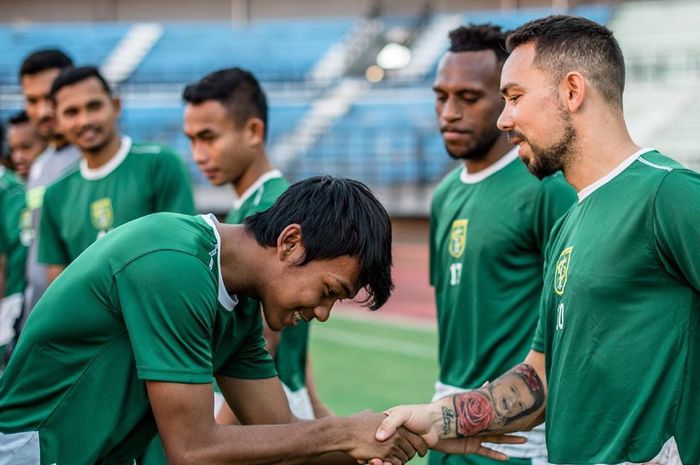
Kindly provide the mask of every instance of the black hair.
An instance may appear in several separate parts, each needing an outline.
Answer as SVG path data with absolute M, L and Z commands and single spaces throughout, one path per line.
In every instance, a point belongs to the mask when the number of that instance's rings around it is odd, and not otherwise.
M 96 67 L 92 66 L 82 66 L 80 67 L 72 67 L 64 69 L 56 78 L 53 83 L 50 92 L 51 98 L 55 100 L 55 96 L 60 89 L 66 86 L 74 84 L 90 78 L 97 78 L 106 94 L 110 97 L 113 95 L 109 85 Z
M 34 75 L 46 70 L 53 69 L 63 69 L 74 65 L 71 58 L 59 49 L 52 48 L 38 50 L 28 55 L 21 64 L 19 73 L 20 78 L 26 75 Z
M 505 45 L 505 36 L 500 27 L 492 24 L 480 24 L 478 25 L 470 24 L 467 26 L 461 26 L 449 32 L 450 45 L 449 52 L 464 52 L 488 50 L 493 51 L 499 63 L 503 64 L 508 56 Z
M 267 137 L 268 117 L 268 108 L 266 96 L 255 76 L 250 71 L 235 67 L 220 70 L 210 73 L 199 81 L 185 87 L 182 97 L 184 101 L 195 105 L 210 100 L 218 101 L 227 109 L 230 116 L 238 128 L 242 127 L 250 118 L 255 117 L 263 121 L 264 125 L 264 141 Z
M 600 91 L 606 100 L 621 109 L 625 80 L 625 67 L 623 54 L 611 30 L 590 20 L 581 17 L 562 15 L 554 15 L 531 21 L 516 29 L 508 35 L 506 43 L 509 52 L 521 45 L 533 43 L 535 47 L 535 57 L 532 64 L 550 73 L 556 82 L 560 81 L 569 71 L 579 71 Z
M 355 180 L 328 176 L 317 176 L 295 183 L 284 192 L 270 209 L 245 218 L 244 224 L 247 231 L 253 234 L 259 244 L 266 247 L 276 246 L 278 238 L 284 228 L 291 224 L 301 225 L 303 242 L 306 253 L 303 264 L 316 260 L 331 259 L 343 256 L 357 257 L 360 262 L 359 285 L 369 294 L 362 304 L 373 310 L 380 308 L 388 299 L 394 286 L 391 277 L 392 256 L 391 251 L 392 236 L 390 219 L 386 211 L 367 186 Z
M 8 125 L 10 126 L 14 125 L 18 125 L 26 123 L 29 123 L 29 119 L 27 114 L 26 111 L 22 110 L 12 115 L 8 120 Z

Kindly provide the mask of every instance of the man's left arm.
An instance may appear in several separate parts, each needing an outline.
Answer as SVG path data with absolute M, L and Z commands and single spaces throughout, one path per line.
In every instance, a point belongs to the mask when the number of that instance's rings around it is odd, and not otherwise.
M 658 189 L 654 203 L 653 224 L 657 251 L 664 268 L 677 279 L 688 282 L 696 292 L 700 292 L 700 228 L 700 174 L 689 170 L 677 169 L 667 174 Z

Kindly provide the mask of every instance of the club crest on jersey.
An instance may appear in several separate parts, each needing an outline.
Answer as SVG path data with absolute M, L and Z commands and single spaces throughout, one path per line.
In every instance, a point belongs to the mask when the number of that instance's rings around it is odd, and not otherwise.
M 466 244 L 468 220 L 466 219 L 461 219 L 459 220 L 455 220 L 452 224 L 449 241 L 449 252 L 452 257 L 459 258 L 463 255 Z
M 556 294 L 563 295 L 567 280 L 571 254 L 573 247 L 568 247 L 563 250 L 555 266 L 554 287 Z
M 110 198 L 102 198 L 91 203 L 91 216 L 92 222 L 95 228 L 102 231 L 106 231 L 112 228 L 113 220 L 113 210 Z

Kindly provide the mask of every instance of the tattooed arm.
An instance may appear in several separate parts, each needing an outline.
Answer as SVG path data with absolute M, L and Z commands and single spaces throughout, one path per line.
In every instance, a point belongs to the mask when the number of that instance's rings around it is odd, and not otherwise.
M 543 421 L 547 389 L 544 368 L 544 354 L 531 351 L 525 361 L 492 382 L 478 389 L 440 399 L 430 404 L 396 407 L 387 411 L 388 415 L 377 432 L 377 439 L 387 437 L 398 426 L 402 425 L 422 436 L 430 447 L 454 453 L 458 450 L 468 453 L 482 453 L 485 449 L 480 444 L 488 435 L 491 440 L 494 435 L 530 429 Z M 452 439 L 468 438 L 479 435 L 480 441 L 444 441 Z

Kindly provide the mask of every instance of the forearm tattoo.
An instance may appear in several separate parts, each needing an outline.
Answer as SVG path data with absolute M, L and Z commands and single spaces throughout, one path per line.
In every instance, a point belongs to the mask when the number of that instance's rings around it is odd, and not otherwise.
M 448 436 L 452 430 L 452 425 L 455 415 L 454 411 L 448 408 L 443 406 L 442 409 L 442 417 L 443 421 L 442 432 L 444 436 Z
M 443 435 L 461 437 L 474 435 L 481 432 L 499 431 L 505 426 L 519 419 L 527 417 L 537 411 L 543 406 L 545 399 L 544 387 L 542 382 L 534 369 L 526 364 L 520 364 L 510 371 L 480 389 L 453 396 L 453 410 L 448 415 L 443 407 Z

